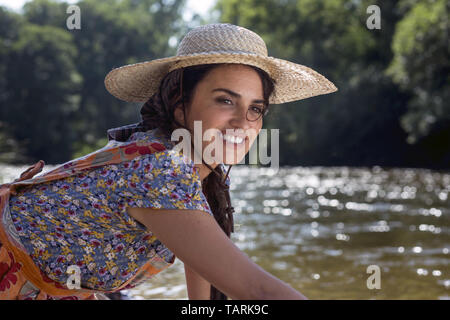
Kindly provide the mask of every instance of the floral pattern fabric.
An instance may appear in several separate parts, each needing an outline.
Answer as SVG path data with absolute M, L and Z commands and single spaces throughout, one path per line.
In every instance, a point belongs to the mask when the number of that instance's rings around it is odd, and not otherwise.
M 93 155 L 82 157 L 89 160 L 89 165 L 82 165 L 78 158 L 40 177 L 33 179 L 35 183 L 25 183 L 17 190 L 15 195 L 10 195 L 8 210 L 4 211 L 3 221 L 8 215 L 15 232 L 10 232 L 23 247 L 45 278 L 64 288 L 69 277 L 68 268 L 75 265 L 81 270 L 81 288 L 107 292 L 132 287 L 172 264 L 175 258 L 174 254 L 148 230 L 126 213 L 128 207 L 140 207 L 160 209 L 181 209 L 200 210 L 213 215 L 202 191 L 200 177 L 191 160 L 171 149 L 174 144 L 163 138 L 156 128 L 146 132 L 135 132 L 126 143 L 113 141 Z M 44 179 L 52 175 L 61 175 L 60 179 Z M 6 288 L 14 277 L 1 284 Z M 146 265 L 146 272 L 139 272 Z
M 81 297 L 76 295 L 54 296 L 49 295 L 44 291 L 40 290 L 24 277 L 22 270 L 22 264 L 17 262 L 13 254 L 9 251 L 0 242 L 0 294 L 1 300 L 7 299 L 28 300 L 78 300 L 82 299 L 87 300 L 92 300 L 105 299 L 105 295 L 100 295 L 95 293 Z M 51 281 L 48 278 L 47 281 Z

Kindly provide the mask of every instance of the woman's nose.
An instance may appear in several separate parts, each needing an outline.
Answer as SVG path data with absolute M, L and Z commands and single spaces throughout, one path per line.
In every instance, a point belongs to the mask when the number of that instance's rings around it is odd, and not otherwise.
M 231 122 L 232 123 L 234 127 L 238 128 L 245 129 L 253 127 L 255 123 L 248 120 L 247 117 L 247 110 L 249 109 L 240 108 L 236 108 Z

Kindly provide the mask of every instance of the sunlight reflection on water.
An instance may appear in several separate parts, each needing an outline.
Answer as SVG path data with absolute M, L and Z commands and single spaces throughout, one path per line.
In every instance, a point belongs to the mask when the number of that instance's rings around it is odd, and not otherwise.
M 347 168 L 296 167 L 280 169 L 275 178 L 267 173 L 267 169 L 235 167 L 231 171 L 231 182 L 232 200 L 236 210 L 235 223 L 239 226 L 233 236 L 234 242 L 262 267 L 300 291 L 311 299 L 448 299 L 450 282 L 449 267 L 449 255 L 450 241 L 449 222 L 450 208 L 448 197 L 450 190 L 450 174 L 417 169 Z M 366 281 L 369 276 L 366 270 L 369 265 L 377 265 L 381 268 L 382 290 L 371 290 L 367 288 Z M 186 292 L 182 290 L 171 298 L 186 299 Z M 159 293 L 145 298 L 168 298 Z M 148 282 L 145 286 L 153 287 L 159 284 Z M 142 289 L 135 289 L 135 294 L 142 294 Z M 181 262 L 178 273 L 182 274 Z

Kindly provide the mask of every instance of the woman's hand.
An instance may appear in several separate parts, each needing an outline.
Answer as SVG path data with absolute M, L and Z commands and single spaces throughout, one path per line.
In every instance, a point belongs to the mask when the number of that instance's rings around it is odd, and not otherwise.
M 209 300 L 210 296 L 211 284 L 199 275 L 193 270 L 188 266 L 184 264 L 185 273 L 187 289 L 188 297 L 191 300 Z

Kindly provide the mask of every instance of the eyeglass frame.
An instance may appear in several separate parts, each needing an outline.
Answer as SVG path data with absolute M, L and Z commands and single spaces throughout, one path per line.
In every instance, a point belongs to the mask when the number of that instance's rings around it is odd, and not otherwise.
M 248 117 L 249 108 L 246 112 L 246 120 L 252 122 L 254 122 L 260 120 L 260 119 L 265 117 L 268 113 L 269 109 L 268 106 L 265 106 L 261 113 L 258 116 L 255 120 L 250 120 Z

